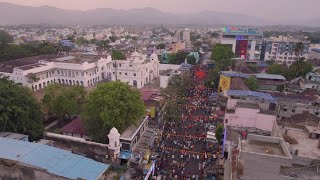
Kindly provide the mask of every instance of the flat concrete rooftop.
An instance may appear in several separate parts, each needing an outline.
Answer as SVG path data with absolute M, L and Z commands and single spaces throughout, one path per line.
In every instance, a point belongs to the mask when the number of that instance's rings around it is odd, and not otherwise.
M 242 148 L 244 151 L 256 153 L 269 155 L 284 156 L 285 158 L 285 155 L 280 144 L 278 143 L 267 142 L 263 141 L 251 140 L 246 140 L 242 142 Z
M 144 117 L 142 118 L 137 122 L 135 124 L 131 124 L 123 133 L 121 133 L 120 139 L 121 139 L 130 140 L 128 139 L 132 140 L 133 138 L 140 129 L 141 127 L 147 119 L 148 118 Z
M 307 158 L 316 159 L 320 159 L 320 149 L 318 148 L 317 147 L 319 139 L 310 139 L 308 135 L 307 131 L 300 129 L 293 128 L 289 128 L 286 127 L 281 129 L 284 134 L 286 129 L 288 130 L 287 135 L 297 140 L 298 144 L 290 144 L 290 145 L 293 149 L 293 151 L 298 150 L 298 156 Z

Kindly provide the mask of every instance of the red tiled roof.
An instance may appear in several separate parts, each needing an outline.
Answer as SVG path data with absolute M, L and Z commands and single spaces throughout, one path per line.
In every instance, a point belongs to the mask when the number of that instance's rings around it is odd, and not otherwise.
M 85 129 L 84 125 L 80 118 L 81 117 L 78 117 L 63 127 L 62 130 L 63 133 L 71 133 L 75 134 L 88 135 L 88 134 Z

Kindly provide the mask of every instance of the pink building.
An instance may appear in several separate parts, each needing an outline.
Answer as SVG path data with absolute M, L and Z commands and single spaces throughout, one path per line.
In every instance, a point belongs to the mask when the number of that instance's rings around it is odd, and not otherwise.
M 243 128 L 255 128 L 260 130 L 267 131 L 271 132 L 273 128 L 276 121 L 276 116 L 274 111 L 266 110 L 262 110 L 259 106 L 258 104 L 242 103 L 240 103 L 235 100 L 228 100 L 228 107 L 226 111 L 224 123 L 225 128 L 227 126 Z

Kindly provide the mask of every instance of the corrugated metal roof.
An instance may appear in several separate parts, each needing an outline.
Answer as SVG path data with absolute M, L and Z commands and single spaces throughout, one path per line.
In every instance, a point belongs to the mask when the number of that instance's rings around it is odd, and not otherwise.
M 317 52 L 318 53 L 320 53 L 320 49 L 318 48 L 315 48 L 313 49 L 310 50 Z
M 228 92 L 227 90 L 227 95 L 232 96 L 250 96 L 262 98 L 266 100 L 268 100 L 273 101 L 274 99 L 270 94 L 266 93 L 258 92 L 254 91 L 250 91 L 236 90 L 229 90 Z
M 99 178 L 106 170 L 110 165 L 98 162 L 80 155 L 74 154 L 68 151 L 41 144 L 28 142 L 5 138 L 0 138 L 0 158 L 4 158 L 21 162 L 45 169 L 49 172 L 57 175 L 72 179 L 80 178 L 90 180 L 95 180 Z
M 286 78 L 281 75 L 271 74 L 262 73 L 260 74 L 256 74 L 256 77 L 262 79 L 273 79 L 282 80 L 286 80 Z

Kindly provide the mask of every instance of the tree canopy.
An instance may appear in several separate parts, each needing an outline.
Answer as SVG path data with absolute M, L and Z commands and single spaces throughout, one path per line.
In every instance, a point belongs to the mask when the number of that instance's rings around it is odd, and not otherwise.
M 312 71 L 313 70 L 313 66 L 310 62 L 306 61 L 300 59 L 300 60 L 295 61 L 288 69 L 286 66 L 275 63 L 269 66 L 267 70 L 267 73 L 272 74 L 278 74 L 283 76 L 286 77 L 287 80 L 290 80 L 300 76 L 304 77 L 307 73 Z
M 187 56 L 187 63 L 189 64 L 196 65 L 197 64 L 196 59 L 193 55 L 189 55 L 191 56 Z
M 3 30 L 0 30 L 0 43 L 4 43 L 5 44 L 14 42 L 13 41 L 13 37 L 7 32 Z
M 231 60 L 234 56 L 234 54 L 231 49 L 228 45 L 220 44 L 215 44 L 213 47 L 212 53 L 211 55 L 211 59 L 215 61 L 216 66 L 218 66 L 221 70 L 225 70 L 230 66 L 232 65 L 232 60 Z
M 51 54 L 56 54 L 58 50 L 58 46 L 53 44 L 47 43 L 29 43 L 25 44 L 18 45 L 14 44 L 0 44 L 0 62 L 14 59 L 22 58 L 40 55 Z
M 245 79 L 245 83 L 248 88 L 253 91 L 255 91 L 259 89 L 259 87 L 257 79 L 255 77 L 252 77 Z
M 14 82 L 3 77 L 0 77 L 0 131 L 6 131 L 25 134 L 29 135 L 29 140 L 33 141 L 38 139 L 42 137 L 43 131 L 43 117 L 41 112 L 40 105 L 36 100 L 29 89 L 18 84 L 15 84 Z
M 165 44 L 161 43 L 162 44 L 158 44 L 156 48 L 159 49 L 165 49 Z
M 188 53 L 184 51 L 179 51 L 176 53 L 168 54 L 169 64 L 180 64 L 184 62 L 188 55 Z
M 172 78 L 170 78 L 168 85 L 163 91 L 168 94 L 175 97 L 185 97 L 186 95 L 187 90 L 193 86 L 194 84 L 192 77 L 190 73 L 182 73 L 184 74 L 176 75 L 172 76 Z
M 219 82 L 219 78 L 220 76 L 219 71 L 220 71 L 216 66 L 214 69 L 210 69 L 208 73 L 208 75 L 204 83 L 205 86 L 211 88 L 218 88 Z
M 44 98 L 43 96 L 42 103 L 43 107 L 46 112 L 52 115 L 60 118 L 60 120 L 65 118 L 67 116 L 69 120 L 71 115 L 78 115 L 83 110 L 82 105 L 84 104 L 86 91 L 85 91 L 84 87 L 80 86 L 70 86 L 66 87 L 59 84 L 51 84 L 43 91 L 45 91 Z
M 112 50 L 112 59 L 115 60 L 124 60 L 127 58 L 125 56 L 121 51 L 117 50 Z
M 216 129 L 215 131 L 215 135 L 219 143 L 220 142 L 221 142 L 223 136 L 223 132 L 224 128 L 223 125 L 221 125 L 219 124 Z
M 300 58 L 300 54 L 303 52 L 304 48 L 304 44 L 301 42 L 299 42 L 295 44 L 294 48 L 294 52 L 296 56 Z
M 98 142 L 106 142 L 106 136 L 109 132 L 109 130 L 113 127 L 117 128 L 120 132 L 124 130 L 129 125 L 138 121 L 145 113 L 145 109 L 144 104 L 141 99 L 141 95 L 139 91 L 132 90 L 128 84 L 122 82 L 116 81 L 117 82 L 112 82 L 100 84 L 89 94 L 83 115 L 82 116 L 86 128 L 90 133 L 93 139 Z

